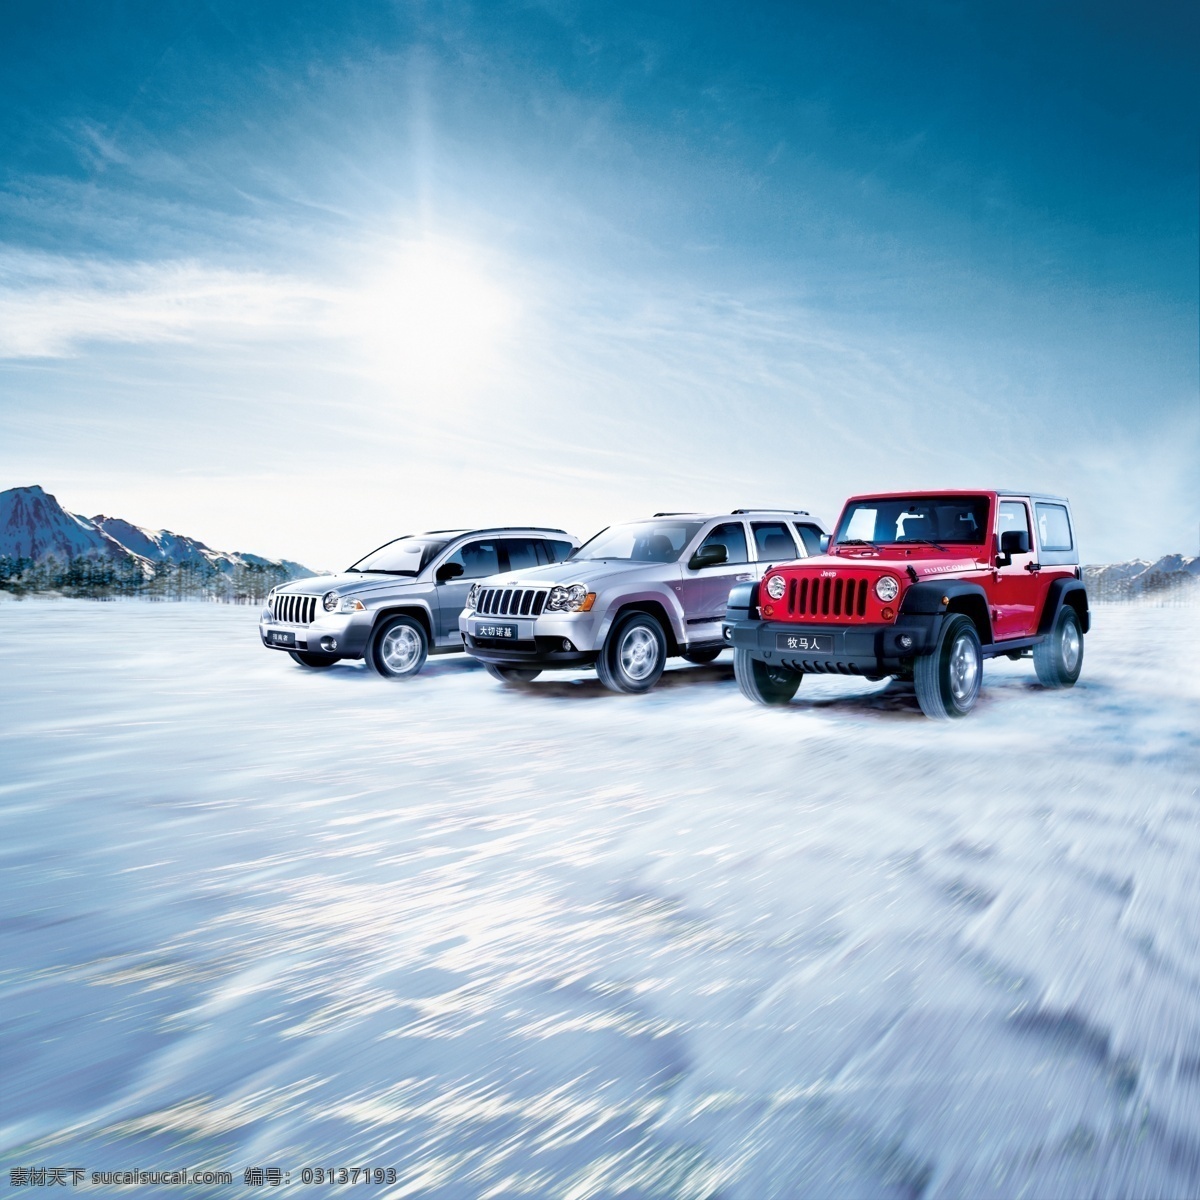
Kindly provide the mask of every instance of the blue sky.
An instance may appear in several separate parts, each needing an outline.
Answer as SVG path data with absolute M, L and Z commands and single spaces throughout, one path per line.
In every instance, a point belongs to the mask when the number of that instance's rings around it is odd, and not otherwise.
M 662 508 L 804 505 L 832 520 L 845 494 L 881 487 L 1024 485 L 1072 496 L 1089 561 L 1195 550 L 1200 523 L 1197 304 L 1197 9 L 1185 4 L 508 4 L 4 2 L 0 14 L 0 487 L 39 481 L 68 505 L 332 568 L 397 532 L 486 521 L 539 521 L 588 535 L 602 524 Z

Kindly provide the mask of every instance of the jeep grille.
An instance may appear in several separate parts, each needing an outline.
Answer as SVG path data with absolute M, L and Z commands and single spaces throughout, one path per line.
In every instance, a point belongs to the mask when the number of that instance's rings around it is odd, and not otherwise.
M 790 616 L 805 619 L 828 619 L 866 618 L 868 578 L 839 577 L 835 578 L 794 577 L 789 581 L 787 595 L 787 611 Z
M 549 588 L 484 588 L 480 593 L 475 610 L 479 615 L 510 616 L 537 616 L 541 614 L 545 606 L 549 593 Z
M 277 621 L 294 624 L 307 625 L 312 622 L 316 614 L 317 597 L 285 593 L 274 596 L 271 601 L 271 608 L 273 615 Z

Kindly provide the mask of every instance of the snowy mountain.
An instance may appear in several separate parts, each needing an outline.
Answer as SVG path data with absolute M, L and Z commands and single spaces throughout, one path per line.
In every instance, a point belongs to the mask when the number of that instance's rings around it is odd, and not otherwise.
M 1137 558 L 1124 563 L 1084 566 L 1084 578 L 1090 592 L 1098 599 L 1130 599 L 1165 593 L 1188 595 L 1200 590 L 1200 558 L 1174 554 L 1165 556 L 1154 562 Z
M 41 487 L 35 485 L 0 492 L 0 556 L 39 561 L 52 557 L 65 561 L 79 557 L 99 557 L 126 559 L 137 553 L 87 518 L 67 512 L 52 495 L 46 494 Z
M 79 579 L 82 564 L 89 563 L 87 579 L 95 579 L 100 566 L 116 572 L 126 581 L 159 580 L 185 573 L 190 579 L 244 581 L 247 576 L 270 577 L 277 582 L 316 574 L 301 564 L 285 560 L 273 560 L 249 553 L 216 551 L 196 539 L 166 530 L 150 530 L 120 518 L 99 515 L 89 518 L 69 512 L 38 485 L 0 491 L 0 560 L 23 564 L 41 567 L 52 563 L 63 569 L 75 565 L 74 578 Z

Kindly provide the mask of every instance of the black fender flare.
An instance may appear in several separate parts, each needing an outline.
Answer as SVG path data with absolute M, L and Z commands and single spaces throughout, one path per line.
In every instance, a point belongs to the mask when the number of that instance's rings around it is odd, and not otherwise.
M 904 616 L 943 616 L 951 612 L 962 612 L 973 621 L 982 645 L 990 645 L 993 639 L 988 598 L 982 586 L 974 582 L 949 578 L 920 582 L 908 587 L 901 602 L 900 614 Z
M 736 583 L 730 591 L 724 620 L 728 622 L 758 618 L 758 595 L 759 583 L 755 581 Z
M 1039 624 L 1039 634 L 1048 634 L 1053 628 L 1063 604 L 1069 604 L 1075 609 L 1080 621 L 1081 629 L 1084 634 L 1088 633 L 1090 626 L 1090 613 L 1085 585 L 1081 580 L 1072 578 L 1061 578 L 1053 581 L 1049 588 Z

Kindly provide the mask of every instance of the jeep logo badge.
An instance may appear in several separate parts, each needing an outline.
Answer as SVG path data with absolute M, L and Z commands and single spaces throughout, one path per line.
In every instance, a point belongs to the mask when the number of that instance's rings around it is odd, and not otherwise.
M 833 570 L 823 570 L 821 573 L 822 577 L 836 577 L 837 572 Z

